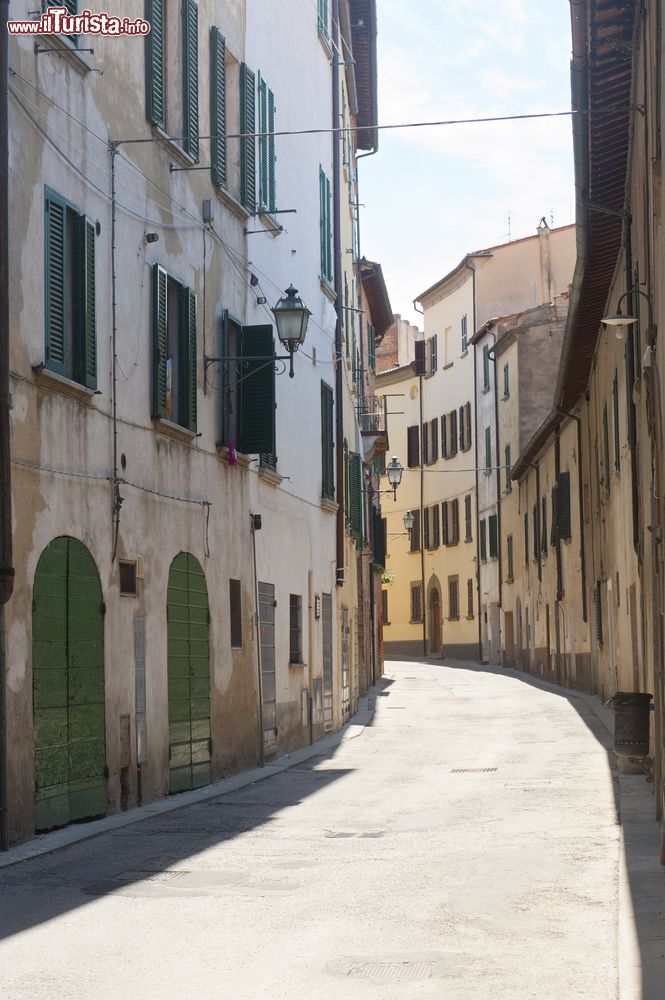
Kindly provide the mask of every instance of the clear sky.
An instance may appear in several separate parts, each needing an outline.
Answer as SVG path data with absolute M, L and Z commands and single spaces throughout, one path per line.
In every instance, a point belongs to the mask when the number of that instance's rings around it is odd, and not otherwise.
M 570 117 L 555 119 L 380 132 L 379 153 L 360 162 L 362 254 L 382 264 L 394 312 L 415 320 L 412 299 L 453 268 L 466 253 L 508 240 L 509 222 L 513 240 L 534 233 L 542 215 L 556 227 L 574 222 L 574 187 Z M 379 39 L 379 122 L 386 123 L 566 110 L 570 109 L 570 3 L 562 0 L 377 0 Z

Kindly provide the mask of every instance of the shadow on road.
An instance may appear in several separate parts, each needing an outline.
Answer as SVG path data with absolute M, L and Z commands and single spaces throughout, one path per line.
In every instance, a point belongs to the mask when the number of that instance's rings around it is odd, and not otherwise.
M 624 988 L 619 994 L 626 1000 L 661 1000 L 665 994 L 665 868 L 659 864 L 660 828 L 656 818 L 653 788 L 641 775 L 621 775 L 613 748 L 613 736 L 590 705 L 586 696 L 514 669 L 485 665 L 443 661 L 429 661 L 430 667 L 439 664 L 464 672 L 490 674 L 513 679 L 566 700 L 574 709 L 606 753 L 608 770 L 611 775 L 617 820 L 623 828 L 624 857 L 632 908 L 632 915 L 639 952 L 634 958 L 635 965 L 630 968 L 631 956 L 627 953 L 627 943 L 619 932 L 620 965 L 624 971 Z
M 138 896 L 191 894 L 202 891 L 201 872 L 188 872 L 188 859 L 222 843 L 272 825 L 278 834 L 280 812 L 295 806 L 316 792 L 349 774 L 351 770 L 331 767 L 336 749 L 315 756 L 287 770 L 234 791 L 109 832 L 58 851 L 0 870 L 0 939 L 4 939 L 90 903 L 101 896 L 113 893 Z M 203 872 L 205 885 L 210 891 L 223 892 L 225 886 L 247 885 L 255 892 L 279 891 L 286 875 L 276 871 L 274 882 L 254 884 L 251 871 Z

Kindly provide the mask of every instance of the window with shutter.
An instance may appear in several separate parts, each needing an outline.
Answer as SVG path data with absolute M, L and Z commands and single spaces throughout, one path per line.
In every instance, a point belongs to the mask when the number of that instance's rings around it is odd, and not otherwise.
M 474 602 L 473 597 L 474 587 L 474 583 L 473 579 L 468 579 L 467 584 L 467 618 L 472 619 L 474 615 Z
M 211 159 L 211 174 L 213 183 L 218 186 L 225 187 L 227 183 L 226 103 L 226 53 L 225 38 L 216 26 L 210 28 L 210 72 L 211 94 L 211 131 L 212 135 L 210 151 Z
M 514 578 L 514 567 L 513 544 L 513 535 L 508 535 L 506 540 L 507 544 L 507 568 L 508 572 L 507 581 L 509 583 L 513 582 Z
M 431 549 L 431 509 L 425 506 L 423 513 L 423 537 L 425 549 Z
M 426 421 L 422 426 L 422 452 L 423 464 L 428 465 L 431 461 L 430 457 L 429 436 L 429 425 Z
M 376 375 L 376 340 L 375 329 L 372 324 L 368 324 L 367 331 L 368 359 L 369 368 L 372 374 Z
M 458 448 L 458 440 L 457 433 L 458 435 L 457 422 L 457 411 L 453 410 L 449 415 L 449 456 L 453 457 L 457 454 Z
M 317 24 L 319 33 L 328 39 L 329 35 L 329 11 L 328 0 L 318 0 L 317 15 Z
M 466 435 L 465 424 L 466 411 L 464 406 L 459 406 L 459 444 L 461 452 L 465 450 Z
M 145 40 L 146 84 L 146 111 L 148 120 L 154 125 L 165 128 L 165 37 L 164 0 L 146 0 L 146 18 L 150 23 L 151 29 Z
M 604 473 L 605 481 L 604 486 L 606 495 L 610 493 L 611 485 L 610 462 L 609 433 L 607 405 L 605 403 L 603 411 L 603 441 Z
M 334 467 L 334 440 L 333 436 L 334 416 L 334 396 L 332 388 L 325 383 L 321 381 L 321 430 L 322 452 L 322 497 L 331 501 L 335 500 Z
M 439 454 L 438 427 L 438 419 L 435 418 L 430 424 L 430 463 L 432 464 L 438 461 Z
M 459 499 L 454 499 L 451 503 L 451 511 L 452 519 L 451 532 L 452 538 L 450 544 L 455 545 L 459 543 Z
M 558 512 L 557 489 L 556 483 L 551 492 L 551 518 L 550 541 L 550 546 L 553 547 L 557 544 L 558 538 Z
M 461 348 L 462 354 L 466 353 L 468 349 L 468 321 L 466 313 L 461 319 Z
M 256 207 L 256 107 L 255 94 L 256 80 L 255 73 L 243 62 L 240 69 L 240 131 L 244 138 L 240 139 L 241 193 L 241 202 L 243 206 L 250 214 L 254 214 Z
M 259 175 L 259 210 L 268 213 L 276 211 L 275 196 L 276 189 L 275 180 L 275 105 L 274 94 L 263 77 L 259 72 L 257 78 L 258 110 L 258 130 L 260 134 L 258 139 Z
M 415 354 L 414 369 L 415 376 L 427 376 L 426 343 L 423 339 L 415 342 L 414 347 Z
M 273 457 L 276 466 L 275 375 L 275 367 L 269 360 L 275 353 L 273 329 L 271 325 L 243 326 L 240 340 L 241 356 L 247 360 L 243 365 L 243 376 L 239 385 L 241 418 L 240 435 L 240 450 L 246 454 L 256 454 Z
M 198 86 L 198 7 L 195 0 L 183 0 L 182 9 L 182 43 L 183 77 L 183 147 L 186 153 L 197 162 L 199 158 L 199 109 Z
M 331 200 L 331 191 L 330 182 L 321 165 L 319 171 L 320 222 L 320 278 L 330 284 L 333 280 L 333 264 Z M 345 311 L 345 322 L 347 313 Z
M 465 498 L 465 541 L 467 542 L 472 541 L 472 496 L 468 494 Z
M 541 550 L 543 554 L 546 554 L 548 550 L 547 517 L 547 511 L 546 498 L 544 495 L 541 499 L 541 507 L 542 511 L 540 531 L 541 539 Z
M 442 542 L 444 546 L 448 546 L 450 543 L 449 516 L 449 501 L 443 501 L 441 505 Z
M 197 424 L 197 333 L 196 300 L 194 292 L 170 276 L 158 263 L 153 268 L 152 308 L 153 346 L 152 385 L 152 417 L 165 419 L 195 432 Z
M 510 397 L 509 365 L 506 363 L 503 368 L 503 396 L 505 400 Z
M 486 520 L 482 519 L 479 526 L 480 530 L 480 553 L 482 561 L 487 561 L 487 531 Z
M 602 600 L 601 581 L 597 579 L 594 589 L 594 620 L 596 641 L 599 646 L 603 646 L 603 629 L 602 606 Z
M 528 515 L 526 512 L 523 519 L 524 521 L 524 550 L 525 566 L 528 567 L 529 563 L 529 526 Z
M 431 507 L 432 525 L 432 548 L 438 548 L 440 545 L 440 518 L 439 505 L 437 504 Z
M 441 448 L 442 458 L 446 459 L 449 457 L 448 452 L 447 417 L 446 415 L 441 415 Z
M 449 610 L 449 620 L 459 620 L 459 582 L 458 577 L 448 577 L 448 584 Z
M 42 0 L 41 6 L 42 11 L 46 11 L 49 7 L 64 7 L 69 15 L 76 15 L 78 12 L 78 0 Z M 65 36 L 72 45 L 77 48 L 79 44 L 79 40 L 80 36 L 76 35 Z
M 533 557 L 535 562 L 538 562 L 539 558 L 540 543 L 539 528 L 539 515 L 538 506 L 536 503 L 532 509 L 533 535 Z
M 466 439 L 465 450 L 469 450 L 472 445 L 472 435 L 471 412 L 471 403 L 467 402 L 465 405 L 466 411 L 466 418 L 465 422 L 466 434 Z
M 96 303 L 95 224 L 53 191 L 46 189 L 45 194 L 45 365 L 47 369 L 94 390 L 97 386 Z
M 411 591 L 411 623 L 419 623 L 423 621 L 422 608 L 422 586 L 419 582 L 415 584 L 411 584 L 410 593 Z
M 231 648 L 242 648 L 243 644 L 242 615 L 242 586 L 240 580 L 229 579 L 230 615 L 230 622 Z
M 349 481 L 350 503 L 350 524 L 351 534 L 358 544 L 363 540 L 363 507 L 362 484 L 362 463 L 361 456 L 356 453 L 349 453 Z
M 566 471 L 559 473 L 557 492 L 557 511 L 558 533 L 560 539 L 565 540 L 570 539 L 572 534 L 571 527 L 570 484 L 570 473 Z
M 411 538 L 410 541 L 410 551 L 415 552 L 420 551 L 421 545 L 420 509 L 415 509 L 410 512 L 414 518 L 413 526 L 410 531 Z
M 489 391 L 490 385 L 490 371 L 489 366 L 490 362 L 489 355 L 489 346 L 485 345 L 483 349 L 482 359 L 483 363 L 483 391 Z
M 409 468 L 419 467 L 420 463 L 419 430 L 419 425 L 413 425 L 408 428 L 407 433 L 407 463 Z
M 505 489 L 506 493 L 510 493 L 512 490 L 512 483 L 511 474 L 512 470 L 511 459 L 511 449 L 510 445 L 505 445 Z
M 491 434 L 491 428 L 488 426 L 485 430 L 485 469 L 490 472 L 492 465 L 492 457 Z
M 498 558 L 498 520 L 497 515 L 490 515 L 488 520 L 489 536 L 489 554 L 490 558 Z

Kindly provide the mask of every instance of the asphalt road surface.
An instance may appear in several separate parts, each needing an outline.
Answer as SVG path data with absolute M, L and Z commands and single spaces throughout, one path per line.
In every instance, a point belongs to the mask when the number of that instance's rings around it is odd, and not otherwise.
M 612 776 L 600 735 L 601 724 L 583 701 L 547 691 L 507 673 L 434 664 L 388 663 L 386 679 L 376 688 L 376 710 L 368 727 L 350 729 L 335 751 L 319 755 L 271 778 L 0 871 L 0 997 L 4 1000 L 108 1000 L 129 997 L 144 1000 L 256 1000 L 343 1000 L 349 998 L 468 1000 L 615 1000 L 617 993 L 617 909 L 620 837 Z

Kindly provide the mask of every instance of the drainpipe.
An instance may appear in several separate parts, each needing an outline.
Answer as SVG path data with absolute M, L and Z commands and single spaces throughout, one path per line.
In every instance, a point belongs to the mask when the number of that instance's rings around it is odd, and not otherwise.
M 495 433 L 496 477 L 497 536 L 498 574 L 498 606 L 502 607 L 503 574 L 502 557 L 502 531 L 501 502 L 501 484 L 500 480 L 501 472 L 499 429 L 498 386 L 497 363 L 495 354 L 496 342 L 496 333 L 492 333 L 494 340 L 494 346 L 489 350 L 488 355 L 494 366 L 494 399 Z
M 336 311 L 335 342 L 336 365 L 335 376 L 336 408 L 336 471 L 338 508 L 336 518 L 336 586 L 343 586 L 345 578 L 345 502 L 344 485 L 345 481 L 343 399 L 344 382 L 343 375 L 342 311 L 341 296 L 341 226 L 340 211 L 341 181 L 339 121 L 340 109 L 339 89 L 340 85 L 339 61 L 334 58 L 332 63 L 333 191 L 334 218 L 333 223 L 334 283 L 336 295 L 335 307 Z M 339 52 L 339 0 L 332 0 L 332 37 L 333 51 Z
M 473 370 L 474 374 L 474 405 L 473 409 L 474 427 L 475 478 L 476 524 L 476 580 L 478 635 L 478 662 L 482 664 L 482 611 L 480 569 L 481 565 L 480 556 L 479 503 L 478 505 L 479 489 L 478 449 L 477 392 L 477 368 L 476 345 L 474 344 Z M 473 333 L 476 333 L 476 269 L 466 260 L 465 267 L 472 273 L 473 323 Z
M 7 850 L 9 846 L 8 815 L 6 709 L 6 647 L 4 606 L 12 596 L 14 581 L 12 530 L 10 445 L 9 339 L 10 335 L 9 308 L 9 149 L 8 126 L 8 38 L 7 27 L 9 0 L 0 0 L 0 395 L 0 850 Z
M 264 728 L 263 713 L 263 694 L 260 626 L 260 609 L 256 549 L 256 532 L 254 516 L 250 511 L 250 526 L 252 542 L 255 600 L 255 625 L 257 656 L 257 679 L 259 738 L 259 760 L 261 768 L 265 766 Z

